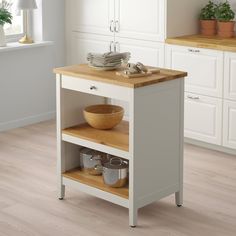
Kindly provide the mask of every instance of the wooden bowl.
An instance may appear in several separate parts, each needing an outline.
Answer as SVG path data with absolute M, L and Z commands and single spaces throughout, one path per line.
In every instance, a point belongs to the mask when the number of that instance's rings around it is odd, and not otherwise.
M 117 125 L 121 122 L 124 115 L 124 110 L 122 107 L 108 104 L 102 104 L 100 105 L 93 105 L 85 108 L 83 112 L 85 120 L 86 120 L 88 124 L 94 128 L 99 129 L 105 130 L 114 128 Z

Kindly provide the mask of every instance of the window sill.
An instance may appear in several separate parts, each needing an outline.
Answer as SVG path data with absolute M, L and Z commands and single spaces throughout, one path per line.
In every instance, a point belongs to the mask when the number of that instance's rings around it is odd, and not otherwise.
M 41 47 L 45 46 L 49 46 L 53 45 L 53 42 L 51 41 L 39 41 L 41 42 L 36 42 L 32 44 L 21 44 L 17 42 L 11 43 L 7 43 L 7 46 L 5 47 L 0 47 L 0 53 L 2 52 L 6 52 L 19 50 L 33 48 Z

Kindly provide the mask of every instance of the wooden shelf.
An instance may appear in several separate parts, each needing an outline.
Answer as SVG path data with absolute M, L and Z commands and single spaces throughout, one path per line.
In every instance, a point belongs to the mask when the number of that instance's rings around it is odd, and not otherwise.
M 100 144 L 106 145 L 115 148 L 125 151 L 129 152 L 129 124 L 127 121 L 123 121 L 117 126 L 111 130 L 101 130 L 95 129 L 88 125 L 87 123 L 72 127 L 66 129 L 62 131 L 63 134 L 70 135 L 79 138 L 94 142 Z
M 128 199 L 129 197 L 129 192 L 128 187 L 118 188 L 113 188 L 109 187 L 104 184 L 102 176 L 93 176 L 77 168 L 66 172 L 63 175 L 63 177 L 65 177 L 89 186 L 96 188 L 101 190 L 118 196 L 123 198 Z

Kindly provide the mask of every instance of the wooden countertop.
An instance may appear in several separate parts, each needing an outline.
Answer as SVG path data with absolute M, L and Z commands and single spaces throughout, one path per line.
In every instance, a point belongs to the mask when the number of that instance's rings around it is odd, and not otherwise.
M 188 73 L 184 72 L 183 72 L 165 69 L 161 69 L 160 73 L 151 75 L 152 76 L 137 78 L 127 79 L 116 75 L 116 71 L 99 71 L 91 68 L 86 64 L 83 64 L 79 65 L 75 65 L 59 68 L 54 69 L 54 73 L 64 75 L 81 78 L 91 80 L 98 81 L 106 83 L 113 84 L 121 86 L 133 88 L 137 88 L 146 86 L 158 83 L 176 79 L 186 77 Z
M 166 43 L 169 44 L 171 44 L 183 46 L 188 46 L 202 48 L 220 50 L 234 52 L 236 52 L 236 37 L 234 38 L 226 39 L 220 38 L 216 36 L 209 36 L 195 35 L 191 35 L 189 36 L 183 36 L 174 38 L 170 38 L 166 39 Z

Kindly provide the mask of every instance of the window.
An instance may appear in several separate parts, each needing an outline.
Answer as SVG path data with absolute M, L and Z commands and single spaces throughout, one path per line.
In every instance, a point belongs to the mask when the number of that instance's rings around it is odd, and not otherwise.
M 6 35 L 7 41 L 16 41 L 22 37 L 25 30 L 24 21 L 24 15 L 21 10 L 18 15 L 17 12 L 14 8 L 15 7 L 11 7 L 11 12 L 13 17 L 12 22 L 12 24 L 5 24 L 4 26 L 4 30 Z M 13 1 L 8 1 L 11 2 L 15 2 Z

